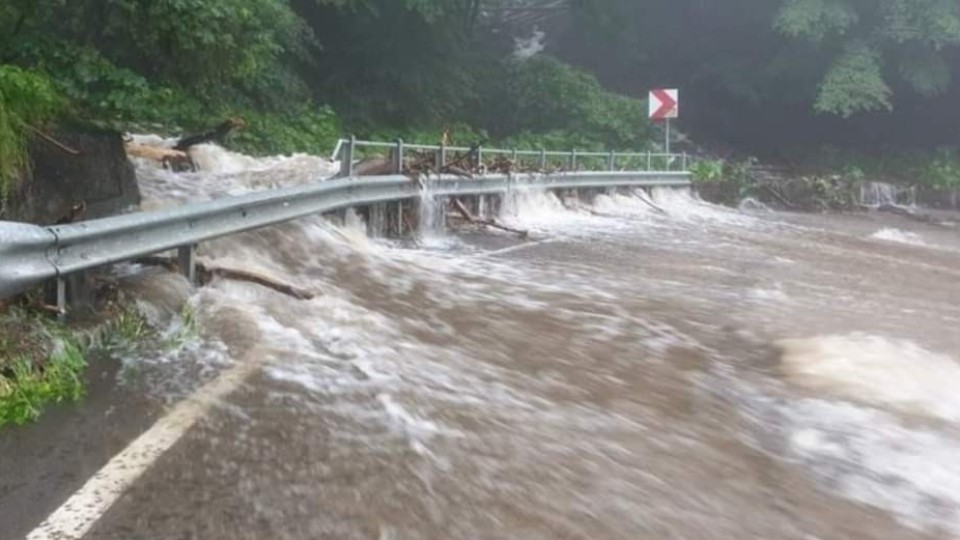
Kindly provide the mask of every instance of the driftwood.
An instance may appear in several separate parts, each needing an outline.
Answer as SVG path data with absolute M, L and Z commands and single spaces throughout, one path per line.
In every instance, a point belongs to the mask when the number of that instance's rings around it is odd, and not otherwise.
M 191 171 L 195 171 L 196 167 L 194 163 L 187 152 L 174 149 L 135 143 L 131 142 L 127 142 L 124 146 L 128 156 L 148 159 L 157 162 L 166 169 L 172 170 L 176 172 Z
M 214 130 L 199 134 L 191 135 L 181 138 L 173 148 L 175 150 L 186 152 L 191 147 L 200 144 L 210 142 L 217 142 L 222 143 L 228 134 L 235 129 L 241 129 L 245 126 L 245 122 L 242 118 L 237 117 L 230 118 L 218 125 Z
M 654 203 L 654 202 L 647 197 L 645 193 L 642 195 L 636 195 L 639 199 L 649 206 L 657 212 L 663 215 L 668 215 L 668 212 Z
M 472 215 L 472 214 L 459 199 L 453 198 L 452 202 L 455 208 L 465 220 L 469 223 L 493 228 L 516 234 L 523 238 L 529 238 L 529 231 L 515 229 L 499 224 L 495 220 L 478 218 Z
M 232 280 L 249 282 L 260 285 L 291 297 L 301 300 L 309 300 L 315 297 L 314 293 L 296 287 L 292 285 L 280 282 L 252 272 L 241 270 L 217 267 L 207 267 L 198 263 L 197 269 L 203 283 L 209 283 L 213 277 L 219 277 Z
M 356 176 L 365 176 L 388 175 L 394 173 L 394 164 L 392 158 L 373 158 L 364 160 L 354 166 L 353 173 Z
M 776 189 L 771 185 L 769 184 L 765 184 L 761 186 L 782 204 L 787 208 L 792 209 L 797 209 L 798 207 L 794 204 L 789 201 Z
M 191 147 L 202 143 L 213 142 L 222 142 L 231 131 L 244 127 L 245 123 L 242 118 L 231 118 L 222 123 L 212 130 L 204 133 L 186 136 L 182 138 L 171 148 L 140 144 L 129 141 L 125 142 L 125 150 L 128 156 L 148 159 L 157 162 L 166 169 L 176 172 L 197 172 L 197 166 L 188 152 Z
M 197 263 L 196 267 L 200 282 L 204 284 L 210 283 L 216 276 L 225 279 L 254 283 L 300 300 L 309 300 L 316 296 L 311 292 L 249 271 L 218 267 L 209 267 L 201 263 Z M 179 270 L 178 263 L 172 259 L 154 256 L 137 258 L 134 263 L 149 266 L 159 266 L 171 271 Z

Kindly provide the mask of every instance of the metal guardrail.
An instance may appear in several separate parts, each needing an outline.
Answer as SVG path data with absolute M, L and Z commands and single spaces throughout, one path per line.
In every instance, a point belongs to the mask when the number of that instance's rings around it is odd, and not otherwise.
M 174 209 L 128 214 L 67 225 L 45 227 L 20 223 L 0 222 L 0 298 L 9 297 L 41 282 L 56 279 L 58 286 L 58 306 L 66 303 L 66 277 L 82 271 L 175 249 L 179 250 L 182 270 L 193 278 L 194 246 L 204 241 L 284 222 L 314 214 L 386 202 L 421 198 L 425 192 L 432 197 L 482 195 L 529 189 L 561 189 L 622 187 L 690 186 L 689 174 L 680 172 L 606 172 L 563 173 L 551 175 L 532 174 L 490 175 L 474 178 L 446 175 L 422 178 L 418 181 L 401 175 L 341 178 L 300 186 L 188 204 Z
M 538 158 L 540 171 L 546 170 L 549 158 L 562 158 L 566 163 L 567 170 L 576 171 L 582 159 L 604 158 L 607 171 L 616 171 L 618 163 L 628 162 L 645 164 L 645 168 L 636 167 L 630 170 L 652 172 L 686 172 L 689 161 L 686 153 L 674 153 L 602 152 L 573 150 L 565 151 L 529 150 L 487 148 L 480 145 L 473 147 L 413 144 L 407 143 L 400 139 L 394 142 L 367 141 L 351 138 L 338 140 L 330 161 L 341 161 L 341 177 L 353 176 L 353 170 L 359 150 L 367 148 L 374 149 L 386 149 L 391 151 L 397 166 L 396 172 L 402 172 L 399 167 L 407 151 L 435 152 L 436 162 L 441 169 L 447 162 L 447 157 L 456 154 L 475 153 L 478 162 L 488 155 L 510 156 L 515 163 L 525 157 Z M 662 163 L 665 167 L 654 167 Z

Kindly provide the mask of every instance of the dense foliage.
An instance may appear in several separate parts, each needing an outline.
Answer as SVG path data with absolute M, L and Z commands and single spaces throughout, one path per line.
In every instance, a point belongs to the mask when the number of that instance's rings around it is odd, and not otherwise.
M 662 85 L 679 86 L 684 90 L 685 125 L 723 141 L 772 150 L 788 144 L 810 145 L 823 140 L 846 145 L 902 144 L 956 144 L 956 126 L 960 119 L 960 2 L 953 0 L 731 0 L 724 2 L 607 0 L 574 0 L 575 13 L 554 42 L 555 53 L 599 74 L 604 83 L 627 93 Z
M 458 130 L 464 139 L 492 139 L 530 146 L 553 145 L 642 149 L 655 139 L 642 100 L 650 87 L 679 86 L 683 97 L 682 129 L 739 146 L 777 148 L 822 142 L 955 144 L 960 94 L 960 4 L 954 0 L 736 0 L 721 3 L 692 0 L 568 0 L 556 16 L 536 17 L 522 10 L 514 19 L 528 22 L 516 25 L 497 17 L 498 10 L 555 4 L 534 0 L 8 0 L 0 4 L 0 57 L 9 87 L 11 78 L 39 85 L 35 104 L 13 103 L 0 86 L 0 153 L 22 147 L 24 126 L 57 117 L 124 129 L 180 132 L 210 126 L 229 116 L 245 116 L 249 128 L 233 141 L 244 150 L 261 152 L 320 151 L 348 130 L 362 136 L 387 134 L 414 138 Z M 547 52 L 526 60 L 512 56 L 514 38 L 528 36 L 537 27 L 547 32 Z M 7 171 L 20 165 L 13 159 L 2 159 Z
M 473 0 L 11 0 L 0 5 L 0 27 L 10 30 L 0 40 L 0 59 L 20 80 L 47 81 L 34 106 L 47 110 L 49 96 L 61 96 L 66 118 L 118 129 L 181 132 L 211 125 L 228 116 L 244 116 L 248 127 L 232 141 L 243 151 L 266 153 L 327 150 L 346 129 L 362 135 L 389 132 L 410 137 L 417 133 L 441 133 L 453 126 L 471 125 L 475 138 L 521 136 L 529 140 L 550 135 L 544 140 L 635 147 L 647 141 L 642 102 L 607 93 L 593 77 L 554 60 L 508 61 L 509 51 L 492 43 L 480 23 L 482 7 L 497 3 Z M 0 145 L 11 157 L 22 150 L 25 123 L 39 120 L 3 93 L 0 107 L 18 107 L 11 120 L 0 111 Z M 4 159 L 6 173 L 23 165 L 22 159 Z M 497 114 L 483 112 L 495 106 Z

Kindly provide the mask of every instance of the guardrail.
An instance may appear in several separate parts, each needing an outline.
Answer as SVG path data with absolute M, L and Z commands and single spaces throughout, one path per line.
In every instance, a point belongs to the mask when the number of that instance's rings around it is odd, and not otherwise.
M 188 204 L 174 209 L 129 214 L 59 226 L 41 226 L 0 221 L 0 298 L 6 298 L 46 280 L 57 280 L 57 306 L 66 307 L 66 277 L 86 270 L 171 250 L 178 250 L 181 270 L 193 280 L 195 246 L 204 241 L 285 222 L 314 214 L 387 202 L 421 198 L 425 193 L 432 197 L 502 194 L 525 189 L 570 189 L 618 187 L 690 186 L 689 174 L 684 172 L 605 171 L 601 172 L 571 172 L 552 174 L 492 174 L 472 178 L 450 175 L 436 175 L 414 179 L 401 175 L 339 178 L 306 185 Z
M 401 174 L 404 157 L 408 151 L 433 152 L 437 169 L 441 171 L 448 162 L 448 156 L 458 154 L 472 154 L 477 164 L 482 163 L 485 156 L 507 156 L 517 165 L 525 158 L 533 158 L 540 171 L 545 172 L 553 159 L 558 157 L 563 165 L 561 170 L 575 171 L 588 159 L 602 159 L 604 163 L 603 171 L 618 171 L 618 164 L 629 164 L 631 171 L 658 172 L 686 172 L 689 162 L 687 153 L 617 152 L 603 152 L 572 150 L 566 151 L 528 150 L 489 148 L 479 145 L 471 147 L 436 145 L 410 144 L 400 139 L 394 142 L 365 141 L 352 138 L 338 140 L 330 161 L 340 161 L 341 165 L 340 177 L 352 177 L 359 150 L 367 149 L 389 150 L 394 159 L 394 173 Z

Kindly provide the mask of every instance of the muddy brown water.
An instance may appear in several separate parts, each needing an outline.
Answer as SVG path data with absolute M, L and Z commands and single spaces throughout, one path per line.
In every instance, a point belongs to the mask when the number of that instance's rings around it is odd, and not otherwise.
M 629 193 L 599 197 L 588 212 L 566 210 L 550 194 L 517 193 L 502 219 L 533 232 L 529 242 L 483 231 L 426 234 L 417 249 L 366 237 L 355 222 L 336 228 L 319 217 L 205 244 L 202 259 L 265 273 L 316 291 L 319 297 L 302 303 L 250 284 L 220 281 L 192 297 L 205 334 L 185 358 L 127 359 L 150 367 L 145 391 L 158 399 L 191 391 L 197 370 L 258 360 L 265 365 L 216 407 L 153 465 L 96 525 L 86 538 L 361 539 L 519 538 L 530 539 L 863 539 L 960 538 L 960 331 L 960 230 L 881 215 L 796 215 L 722 208 L 700 202 L 686 192 L 664 190 L 653 193 L 662 215 Z M 258 161 L 206 148 L 207 173 L 178 177 L 140 167 L 145 190 L 153 206 L 314 179 L 330 166 L 308 156 Z

